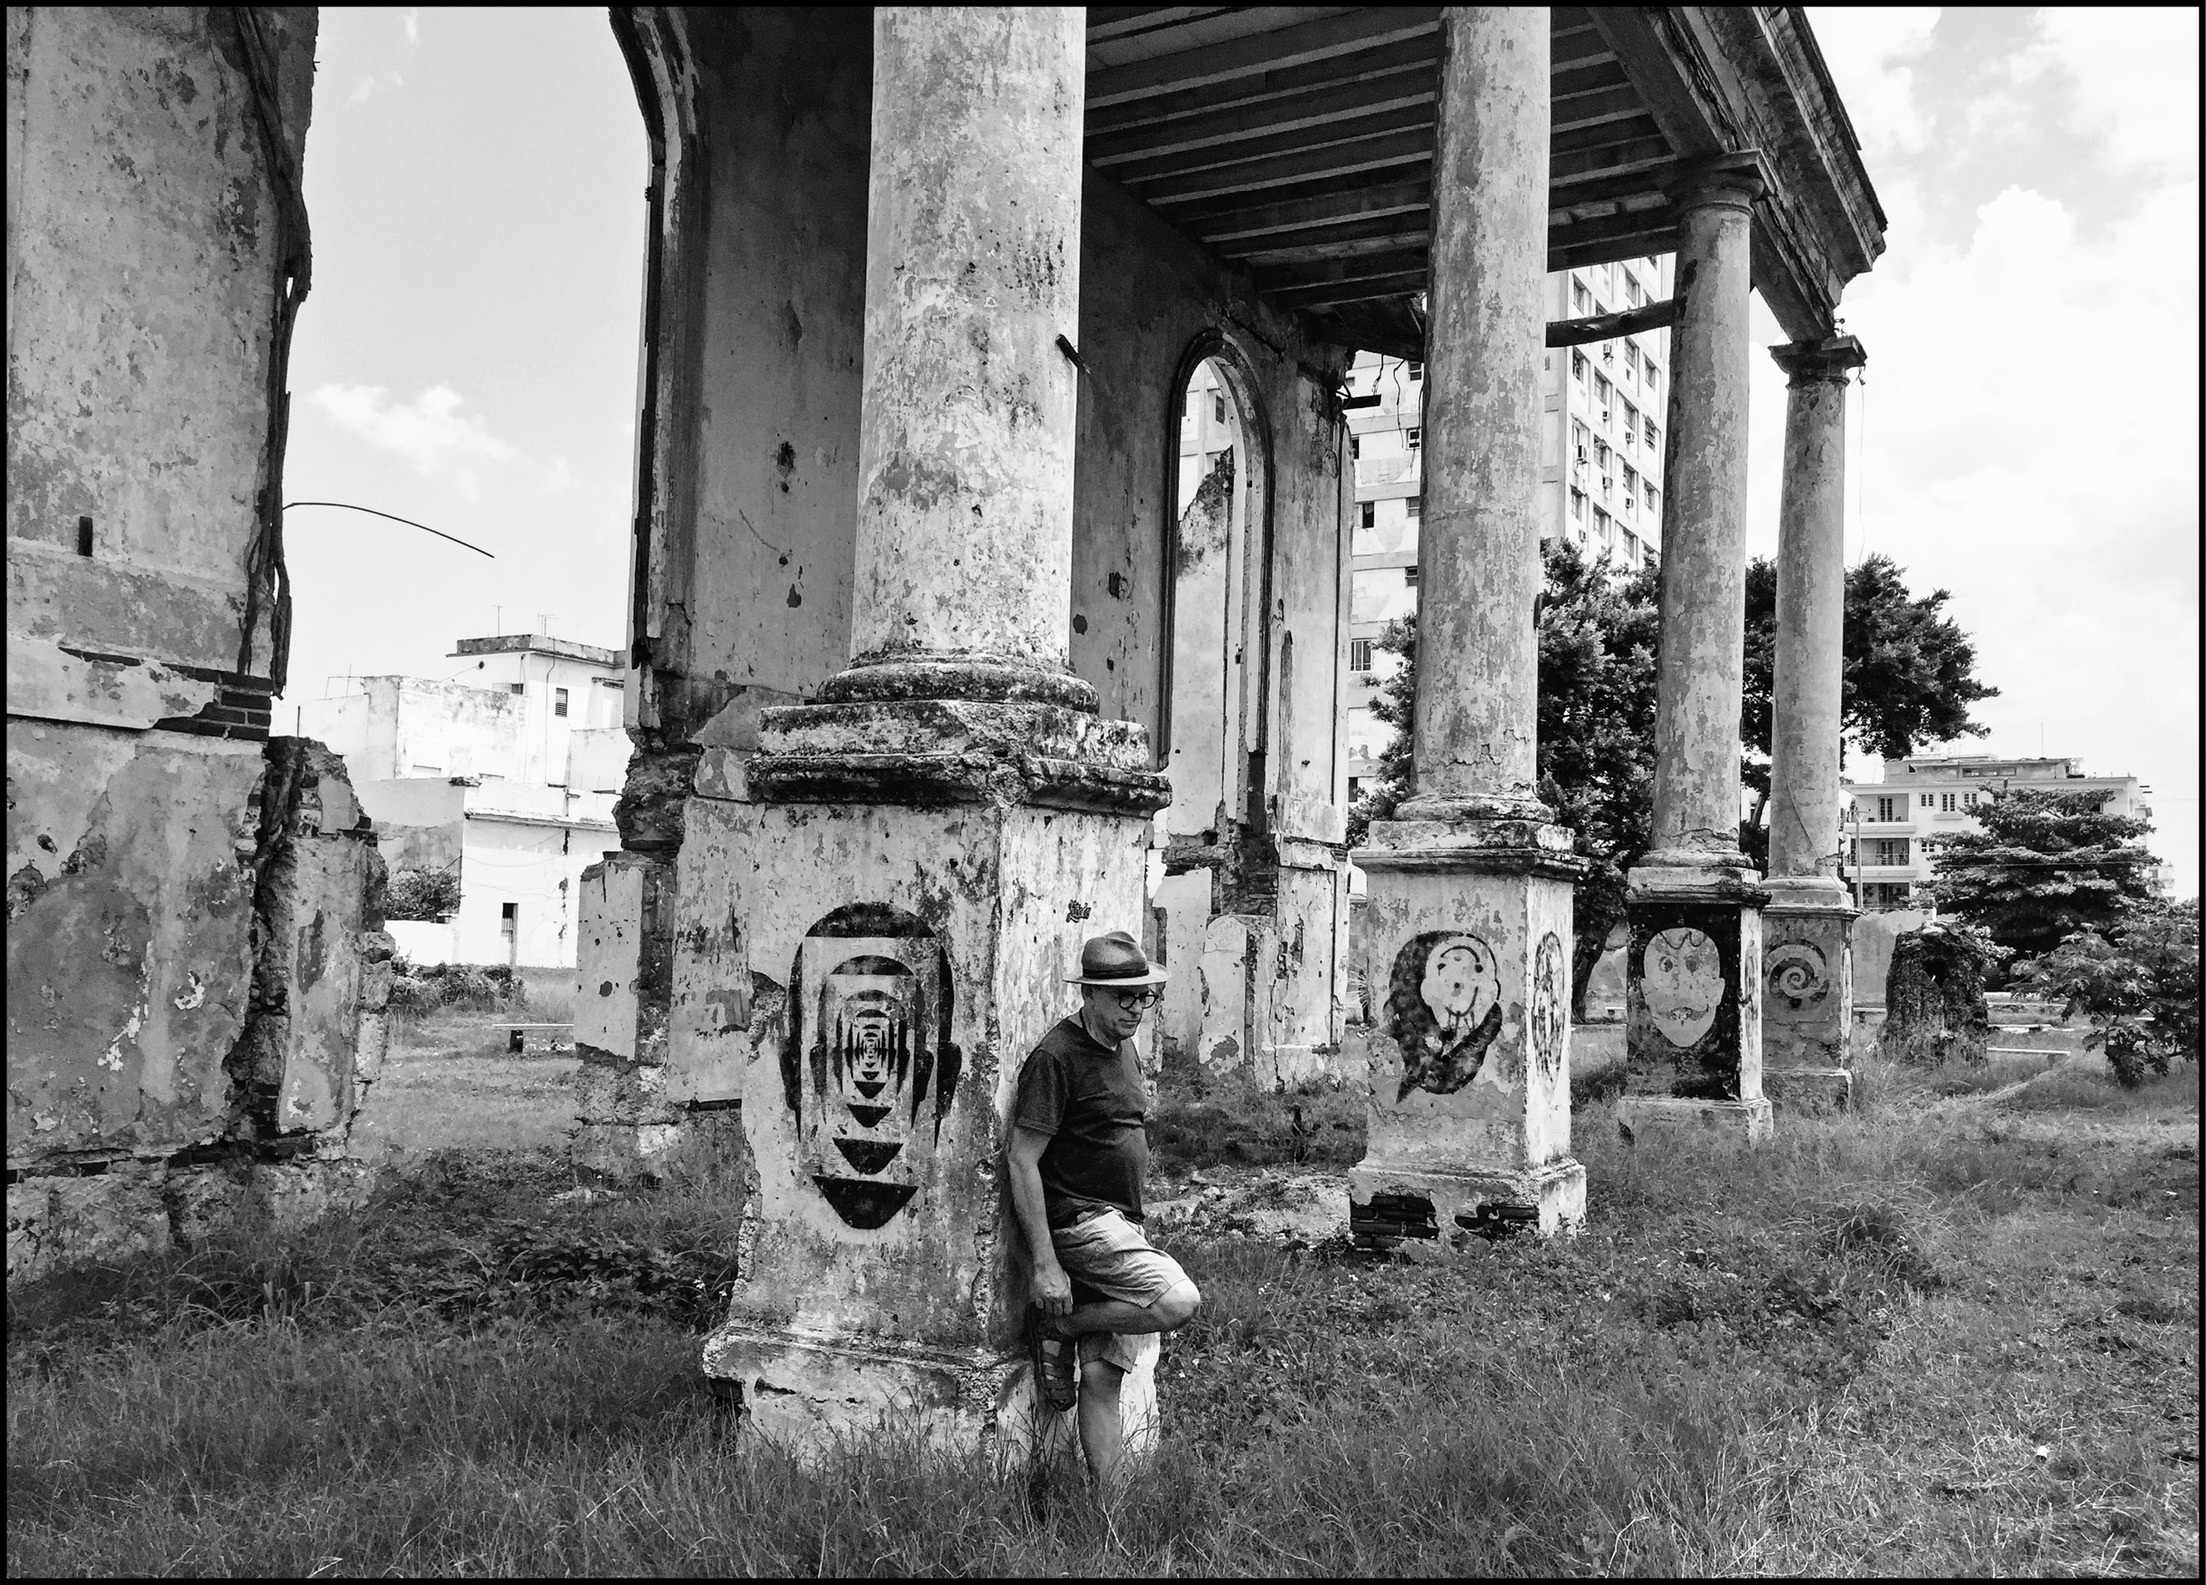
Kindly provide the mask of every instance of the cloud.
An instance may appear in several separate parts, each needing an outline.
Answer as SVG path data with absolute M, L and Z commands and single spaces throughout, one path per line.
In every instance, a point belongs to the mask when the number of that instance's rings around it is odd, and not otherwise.
M 1931 123 L 1918 102 L 1914 71 L 1900 63 L 1928 52 L 1941 12 L 1939 7 L 1812 7 L 1809 14 L 1816 39 L 1842 91 L 1847 108 L 1867 155 L 1920 151 L 1928 142 Z
M 2024 75 L 2048 74 L 2071 79 L 2076 93 L 2068 118 L 2074 130 L 2105 138 L 2109 158 L 2117 167 L 2153 169 L 2174 177 L 2195 176 L 2198 170 L 2200 78 L 2200 14 L 2191 7 L 2047 9 L 2036 12 L 2037 39 L 2025 54 Z
M 394 90 L 403 86 L 403 76 L 396 71 L 380 75 L 370 74 L 362 77 L 348 97 L 348 102 L 353 105 L 359 105 L 368 101 L 376 93 L 385 89 Z
M 399 19 L 405 33 L 408 46 L 419 45 L 419 8 L 407 8 L 400 12 Z
M 386 387 L 333 384 L 318 386 L 309 399 L 336 424 L 374 446 L 405 458 L 423 475 L 449 470 L 469 500 L 478 499 L 479 489 L 474 474 L 461 464 L 471 457 L 506 463 L 517 458 L 516 448 L 489 433 L 479 420 L 462 413 L 463 398 L 448 385 L 432 385 L 409 403 L 392 401 Z

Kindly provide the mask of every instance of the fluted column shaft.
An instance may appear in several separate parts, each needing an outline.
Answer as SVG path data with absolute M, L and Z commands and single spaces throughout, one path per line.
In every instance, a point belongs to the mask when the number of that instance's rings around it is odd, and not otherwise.
M 1057 342 L 1077 335 L 1085 49 L 1082 8 L 877 8 L 876 14 L 859 477 L 851 648 L 853 664 L 827 696 L 869 692 L 980 697 L 1032 689 L 1035 674 L 1061 679 L 1054 691 L 1094 698 L 1067 670 L 1077 369 Z M 863 676 L 885 665 L 896 678 Z
M 1459 8 L 1445 11 L 1435 163 L 1420 542 L 1419 685 L 1415 717 L 1415 795 L 1400 816 L 1545 815 L 1536 802 L 1537 649 L 1531 613 L 1541 580 L 1538 519 L 1550 117 L 1550 25 L 1545 8 Z
M 1850 372 L 1866 361 L 1857 339 L 1841 337 L 1775 348 L 1771 355 L 1789 377 L 1778 565 L 1769 873 L 1774 890 L 1781 881 L 1829 882 L 1791 890 L 1828 891 L 1835 900 L 1844 894 L 1837 873 L 1845 586 L 1843 515 L 1844 504 L 1845 390 Z
M 1758 157 L 1748 153 L 1703 165 L 1675 190 L 1680 212 L 1676 291 L 1682 302 L 1671 340 L 1670 450 L 1664 467 L 1669 491 L 1662 546 L 1652 849 L 1642 864 L 1675 867 L 1739 867 L 1745 862 L 1738 849 L 1746 521 L 1751 205 L 1762 189 Z

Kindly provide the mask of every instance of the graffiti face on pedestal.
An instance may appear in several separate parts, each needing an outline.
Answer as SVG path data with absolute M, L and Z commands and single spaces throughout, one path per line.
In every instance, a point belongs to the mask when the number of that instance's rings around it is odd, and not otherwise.
M 1530 1036 L 1535 1060 L 1544 1076 L 1552 1078 L 1561 1070 L 1567 1034 L 1567 995 L 1568 973 L 1560 937 L 1552 931 L 1543 937 L 1536 953 L 1530 1021 Z
M 1782 1020 L 1798 1019 L 1810 1013 L 1828 998 L 1832 987 L 1827 961 L 1821 950 L 1808 942 L 1788 942 L 1772 947 L 1767 954 L 1765 976 L 1769 993 L 1768 1012 Z
M 877 1229 L 896 1215 L 919 1189 L 958 1078 L 958 1051 L 949 1041 L 948 967 L 941 945 L 920 921 L 876 904 L 841 909 L 815 926 L 800 947 L 784 1083 L 798 1122 L 801 1162 L 839 1217 L 852 1228 Z
M 1515 1083 L 1516 1072 L 1482 1073 L 1482 1067 L 1502 1025 L 1499 976 L 1495 955 L 1483 940 L 1474 935 L 1434 931 L 1412 938 L 1396 956 L 1388 1001 L 1389 1032 L 1402 1053 L 1403 1075 L 1397 1101 L 1419 1087 L 1439 1094 L 1454 1093 L 1479 1076 L 1501 1084 Z
M 1707 934 L 1687 926 L 1658 932 L 1647 944 L 1642 958 L 1642 995 L 1656 1028 L 1672 1045 L 1682 1048 L 1693 1046 L 1709 1031 L 1723 998 L 1725 982 L 1721 951 Z

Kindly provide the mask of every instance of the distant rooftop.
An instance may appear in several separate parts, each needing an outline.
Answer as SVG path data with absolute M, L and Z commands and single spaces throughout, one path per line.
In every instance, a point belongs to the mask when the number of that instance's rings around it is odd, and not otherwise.
M 625 663 L 619 651 L 600 648 L 544 635 L 520 634 L 458 640 L 453 656 L 479 656 L 499 653 L 530 652 L 551 655 L 620 670 Z

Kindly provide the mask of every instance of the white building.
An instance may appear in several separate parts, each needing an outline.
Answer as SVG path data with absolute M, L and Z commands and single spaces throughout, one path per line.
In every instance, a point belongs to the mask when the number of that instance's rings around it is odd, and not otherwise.
M 571 968 L 576 961 L 575 906 L 581 870 L 620 845 L 611 812 L 625 775 L 631 745 L 622 725 L 622 658 L 614 651 L 533 634 L 462 640 L 453 653 L 461 668 L 443 680 L 386 675 L 344 679 L 337 694 L 299 706 L 298 728 L 345 757 L 396 886 L 411 872 L 458 872 L 458 912 L 443 920 L 392 920 L 390 931 L 411 960 Z
M 1543 542 L 1559 534 L 1592 556 L 1607 554 L 1619 568 L 1639 568 L 1659 552 L 1669 380 L 1668 331 L 1656 330 L 1547 352 L 1543 380 L 1545 414 L 1542 457 Z M 1340 703 L 1347 721 L 1349 797 L 1356 797 L 1393 731 L 1372 715 L 1370 699 L 1398 663 L 1375 644 L 1389 623 L 1416 611 L 1421 484 L 1423 365 L 1365 353 L 1351 369 L 1348 418 L 1356 469 L 1356 520 L 1352 527 L 1349 671 Z M 1670 297 L 1671 255 L 1554 273 L 1547 278 L 1547 315 L 1553 321 L 1625 312 Z
M 1882 782 L 1842 784 L 1840 848 L 1844 879 L 1857 886 L 1859 906 L 1872 911 L 1933 907 L 1927 889 L 1935 876 L 1926 839 L 1982 830 L 1974 812 L 1989 800 L 1990 791 L 2021 785 L 2067 793 L 2088 791 L 2102 795 L 2102 807 L 2112 813 L 2149 817 L 2151 811 L 2143 796 L 2151 791 L 2132 776 L 2086 776 L 2073 758 L 2005 758 L 1989 756 L 1938 756 L 1884 760 Z

